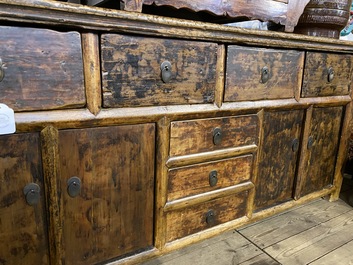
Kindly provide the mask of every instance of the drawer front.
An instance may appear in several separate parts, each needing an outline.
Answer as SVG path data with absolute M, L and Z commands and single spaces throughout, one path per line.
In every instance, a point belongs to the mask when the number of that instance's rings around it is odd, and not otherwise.
M 101 40 L 102 64 L 103 92 L 103 107 L 109 107 L 138 106 L 146 106 L 172 104 L 183 104 L 210 103 L 214 101 L 214 95 L 216 75 L 217 44 L 210 43 L 176 40 L 138 37 L 113 34 L 103 34 Z M 167 60 L 170 64 L 167 72 L 165 67 Z M 162 68 L 165 75 L 165 83 L 162 79 Z
M 169 201 L 180 198 L 207 192 L 212 190 L 219 189 L 238 184 L 250 179 L 253 159 L 253 155 L 247 155 L 239 157 L 208 163 L 169 170 L 168 193 L 168 199 Z
M 2 62 L 2 69 L 4 73 L 4 77 L 0 84 L 0 102 L 7 104 L 16 111 L 55 109 L 78 107 L 84 107 L 85 101 L 81 41 L 79 33 L 75 32 L 69 32 L 65 33 L 42 29 L 10 27 L 0 27 L 1 36 L 0 43 L 0 58 Z
M 265 99 L 273 99 L 294 98 L 295 94 L 300 88 L 302 77 L 304 53 L 292 50 L 277 50 L 258 48 L 247 48 L 235 46 L 228 46 L 226 78 L 224 102 L 235 101 L 258 100 Z
M 170 156 L 174 156 L 183 155 L 216 150 L 233 147 L 257 144 L 258 140 L 258 119 L 257 115 L 245 115 L 243 116 L 218 118 L 171 122 Z
M 348 95 L 350 90 L 352 79 L 353 56 L 349 55 L 343 55 L 323 53 L 307 52 L 305 63 L 304 75 L 302 91 L 302 97 L 331 96 Z
M 237 194 L 218 199 L 199 205 L 178 211 L 171 212 L 167 214 L 167 242 L 168 242 L 193 234 L 212 227 L 229 221 L 245 216 L 247 203 L 248 191 L 245 191 Z

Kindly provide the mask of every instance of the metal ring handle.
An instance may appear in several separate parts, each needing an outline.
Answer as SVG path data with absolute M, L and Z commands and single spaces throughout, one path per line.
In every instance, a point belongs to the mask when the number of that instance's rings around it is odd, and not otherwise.
M 330 84 L 333 80 L 334 78 L 334 71 L 332 67 L 329 67 L 327 76 L 327 80 Z
M 38 184 L 34 183 L 28 183 L 23 189 L 23 193 L 24 193 L 27 204 L 31 206 L 38 204 L 40 200 L 40 187 Z
M 160 67 L 161 69 L 161 77 L 163 82 L 166 83 L 170 82 L 172 75 L 171 71 L 172 69 L 171 63 L 169 61 L 166 61 L 162 62 L 162 63 Z
M 75 177 L 71 177 L 67 182 L 67 191 L 69 195 L 69 196 L 73 198 L 78 196 L 80 194 L 81 190 L 81 181 L 78 177 L 74 176 Z
M 2 60 L 0 57 L 0 82 L 4 79 L 5 75 L 5 70 L 4 66 L 2 62 Z

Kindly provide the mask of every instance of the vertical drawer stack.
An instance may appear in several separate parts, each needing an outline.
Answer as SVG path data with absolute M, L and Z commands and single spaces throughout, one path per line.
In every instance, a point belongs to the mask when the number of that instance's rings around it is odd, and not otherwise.
M 251 181 L 252 176 L 253 164 L 258 142 L 258 116 L 254 114 L 241 116 L 171 122 L 170 139 L 170 157 L 166 164 L 169 168 L 168 173 L 167 202 L 164 209 L 166 213 L 166 241 L 169 242 L 204 230 L 212 227 L 247 215 L 249 192 L 255 187 Z

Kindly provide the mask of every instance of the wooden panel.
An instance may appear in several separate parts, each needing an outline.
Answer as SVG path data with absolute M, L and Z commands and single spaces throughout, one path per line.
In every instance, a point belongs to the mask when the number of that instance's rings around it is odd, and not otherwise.
M 154 123 L 144 125 L 137 125 L 61 131 L 59 133 L 59 148 L 61 168 L 63 207 L 63 229 L 65 252 L 65 264 L 93 264 L 114 258 L 122 255 L 151 247 L 153 243 L 154 164 L 155 128 Z M 66 193 L 67 181 L 71 176 L 77 176 L 81 178 L 82 184 L 81 194 L 73 199 Z
M 341 95 L 348 95 L 351 88 L 353 63 L 353 56 L 347 54 L 343 55 L 324 53 L 307 52 L 305 63 L 304 75 L 302 91 L 302 97 L 330 96 Z M 334 72 L 334 77 L 332 82 L 328 82 L 328 70 L 331 66 Z
M 0 231 L 0 264 L 28 264 L 32 265 L 45 264 L 49 264 L 48 259 L 48 244 L 46 232 L 46 223 L 43 180 L 39 144 L 39 135 L 35 133 L 30 134 L 22 134 L 7 136 L 0 136 Z M 37 184 L 41 187 L 40 200 L 38 204 L 31 206 L 27 204 L 23 192 L 23 188 L 28 184 L 33 182 Z
M 199 205 L 194 206 L 183 210 L 171 212 L 167 214 L 167 242 L 190 235 L 203 230 L 222 223 L 233 220 L 246 214 L 246 203 L 248 195 L 248 190 L 234 195 L 218 199 Z M 213 209 L 215 219 L 213 224 L 208 224 L 206 221 L 207 212 Z
M 0 83 L 0 102 L 7 104 L 16 111 L 51 109 L 59 108 L 82 107 L 85 103 L 85 98 L 83 80 L 83 70 L 81 44 L 80 36 L 78 32 L 69 32 L 65 33 L 42 29 L 11 27 L 0 27 L 0 31 L 2 38 L 0 40 L 0 57 L 5 68 L 5 77 Z
M 257 180 L 255 184 L 256 193 L 255 204 L 257 210 L 263 208 L 271 206 L 291 199 L 293 190 L 297 163 L 300 139 L 300 135 L 302 130 L 304 110 L 295 110 L 293 111 L 267 112 L 264 116 L 263 146 L 260 152 L 259 163 L 259 171 Z M 298 140 L 298 149 L 293 148 L 293 140 Z
M 307 148 L 308 157 L 306 169 L 307 169 L 306 175 L 303 171 L 304 176 L 301 194 L 302 195 L 308 194 L 314 191 L 317 191 L 327 186 L 332 185 L 335 167 L 337 151 L 340 138 L 339 138 L 343 109 L 343 107 L 334 107 L 330 108 L 313 108 L 312 121 L 310 128 L 310 137 L 314 140 L 311 149 L 306 142 L 304 148 Z
M 253 48 L 234 46 L 229 46 L 228 49 L 226 79 L 224 101 L 239 101 L 250 100 L 271 99 L 294 98 L 295 92 L 300 89 L 303 67 L 303 63 L 304 53 L 291 50 L 278 50 L 258 48 Z M 263 82 L 261 78 L 263 66 L 268 68 L 269 78 L 267 82 Z
M 216 81 L 216 66 L 218 45 L 214 43 L 208 43 L 167 39 L 162 39 L 126 36 L 111 34 L 103 34 L 101 40 L 102 62 L 103 92 L 103 107 L 119 107 L 135 105 L 142 106 L 173 104 L 182 104 L 209 103 L 214 102 L 215 87 Z M 161 63 L 168 60 L 171 64 L 171 79 L 169 83 L 164 83 L 161 78 Z
M 257 115 L 246 115 L 242 116 L 217 118 L 213 119 L 204 119 L 183 121 L 171 122 L 170 156 L 175 156 L 187 154 L 191 154 L 208 151 L 219 150 L 225 148 L 255 144 L 258 142 L 258 119 Z M 222 138 L 219 144 L 215 144 L 213 140 L 214 136 L 214 131 L 215 127 L 221 129 Z
M 172 200 L 213 190 L 235 185 L 250 179 L 251 175 L 253 157 L 251 154 L 239 157 L 215 162 L 207 163 L 169 170 L 168 193 L 168 200 Z M 217 178 L 218 180 L 216 185 L 212 187 L 210 186 L 209 177 L 211 171 L 217 171 Z

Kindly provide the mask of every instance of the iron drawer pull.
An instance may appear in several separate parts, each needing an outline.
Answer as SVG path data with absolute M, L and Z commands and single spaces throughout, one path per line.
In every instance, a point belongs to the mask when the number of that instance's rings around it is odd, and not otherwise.
M 333 80 L 334 78 L 334 71 L 332 67 L 331 66 L 328 70 L 327 80 L 330 84 Z
M 31 206 L 38 204 L 38 203 L 40 199 L 40 188 L 38 184 L 34 183 L 29 183 L 24 187 L 23 192 L 24 193 L 27 204 Z
M 67 191 L 69 195 L 69 196 L 73 198 L 78 196 L 80 194 L 81 188 L 81 181 L 78 177 L 74 176 L 75 177 L 71 177 L 67 182 Z
M 168 83 L 171 79 L 172 75 L 171 71 L 172 67 L 170 62 L 169 61 L 166 61 L 162 62 L 162 63 L 160 67 L 161 69 L 161 74 L 162 80 L 164 83 Z
M 2 60 L 0 57 L 0 82 L 4 79 L 5 75 L 5 70 L 4 66 L 2 62 Z

